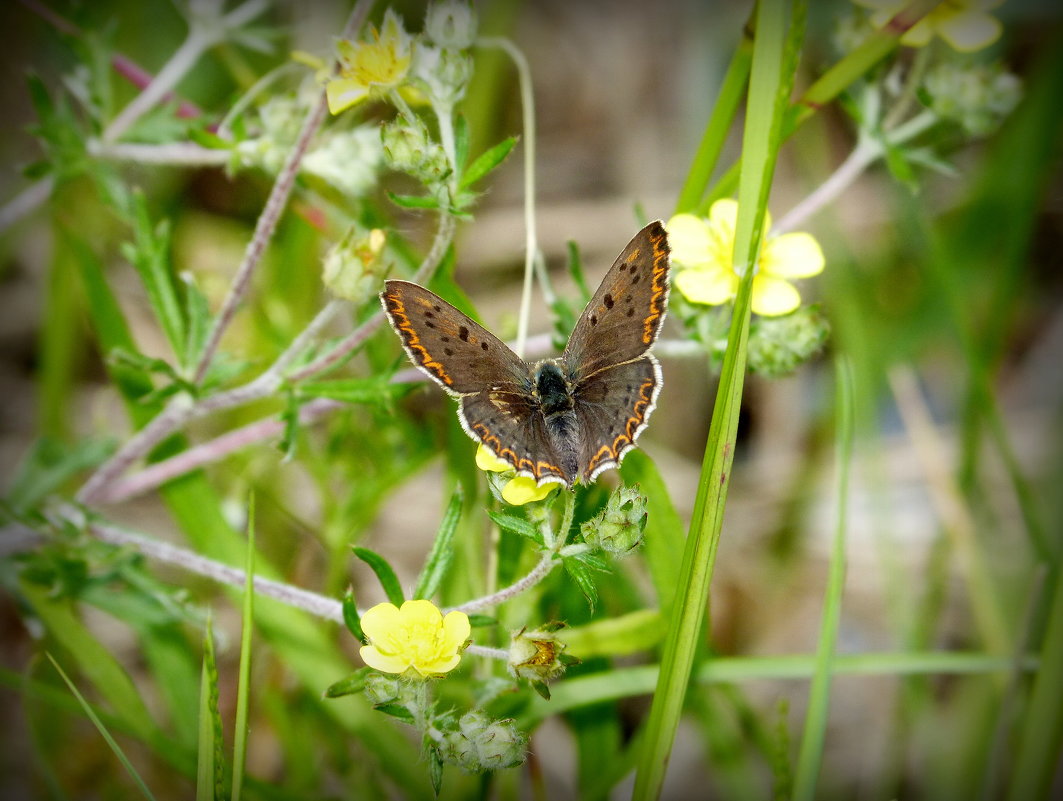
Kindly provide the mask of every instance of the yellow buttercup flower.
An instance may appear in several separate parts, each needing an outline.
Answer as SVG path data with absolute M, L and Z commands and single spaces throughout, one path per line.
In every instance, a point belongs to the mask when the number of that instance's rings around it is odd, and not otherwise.
M 502 499 L 512 505 L 521 505 L 545 499 L 558 485 L 556 482 L 537 485 L 535 479 L 525 476 L 515 476 L 502 488 Z M 478 468 L 488 472 L 498 472 L 515 471 L 510 463 L 495 456 L 489 448 L 481 444 L 477 450 L 475 460 Z
M 907 46 L 920 47 L 928 45 L 935 35 L 939 36 L 958 52 L 973 52 L 989 46 L 1001 36 L 1002 24 L 988 12 L 1000 6 L 1004 0 L 944 0 L 900 37 L 900 43 Z M 856 4 L 873 10 L 870 22 L 877 28 L 881 28 L 908 4 L 908 0 L 853 0 Z
M 675 287 L 692 303 L 718 305 L 732 300 L 737 293 L 740 277 L 733 264 L 733 257 L 738 204 L 733 199 L 721 199 L 712 204 L 707 220 L 691 214 L 677 214 L 666 224 L 673 263 L 677 267 L 673 281 Z M 752 312 L 765 316 L 781 316 L 794 311 L 800 304 L 800 295 L 790 280 L 816 275 L 824 269 L 825 261 L 821 248 L 815 239 L 807 233 L 788 233 L 773 237 L 769 235 L 763 243 L 752 288 Z M 770 231 L 770 215 L 766 215 L 765 229 Z
M 457 666 L 471 631 L 469 619 L 465 612 L 451 611 L 445 617 L 434 604 L 426 600 L 410 600 L 397 607 L 390 603 L 381 603 L 367 610 L 360 620 L 361 628 L 370 643 L 360 648 L 360 656 L 367 665 L 385 673 L 402 674 L 412 669 L 422 677 L 427 678 L 447 673 Z
M 387 9 L 380 32 L 371 27 L 371 40 L 359 42 L 340 40 L 337 44 L 339 63 L 339 74 L 326 84 L 326 95 L 330 112 L 336 114 L 366 99 L 372 93 L 397 87 L 404 81 L 411 65 L 413 51 L 412 40 L 403 28 L 401 20 L 393 10 Z

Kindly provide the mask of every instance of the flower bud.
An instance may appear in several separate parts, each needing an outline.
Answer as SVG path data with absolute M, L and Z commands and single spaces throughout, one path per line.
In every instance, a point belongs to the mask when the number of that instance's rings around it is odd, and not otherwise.
M 473 773 L 512 767 L 522 763 L 525 759 L 526 737 L 517 729 L 512 720 L 492 720 L 479 711 L 471 711 L 462 716 L 458 723 L 458 727 L 444 735 L 441 751 L 441 755 L 446 762 L 457 765 L 467 772 Z
M 443 0 L 443 2 L 432 2 L 426 12 L 424 31 L 430 40 L 441 47 L 461 50 L 471 46 L 477 35 L 477 15 L 471 4 L 462 0 Z
M 614 491 L 608 500 L 605 508 L 598 515 L 582 524 L 581 531 L 584 541 L 593 547 L 602 549 L 614 554 L 623 555 L 640 545 L 647 519 L 646 498 L 640 495 L 638 486 L 631 487 L 623 486 Z
M 423 84 L 428 94 L 447 106 L 452 106 L 464 97 L 466 86 L 473 73 L 473 65 L 471 57 L 460 51 L 447 48 L 438 48 L 422 44 L 416 50 L 415 75 Z
M 523 628 L 514 634 L 511 640 L 507 668 L 512 676 L 534 682 L 547 682 L 563 674 L 566 666 L 561 657 L 566 645 L 555 636 L 556 627 L 550 626 L 530 631 Z
M 749 368 L 752 372 L 774 378 L 790 374 L 799 366 L 812 358 L 824 345 L 829 335 L 830 329 L 829 323 L 816 305 L 799 308 L 791 314 L 779 317 L 759 317 L 751 327 L 747 355 Z
M 380 258 L 387 237 L 381 229 L 373 229 L 367 234 L 359 236 L 353 227 L 329 251 L 324 260 L 323 282 L 334 295 L 360 305 L 374 295 L 391 265 Z
M 375 706 L 392 703 L 399 698 L 401 689 L 399 677 L 395 675 L 376 672 L 371 672 L 366 675 L 363 691 L 368 701 Z

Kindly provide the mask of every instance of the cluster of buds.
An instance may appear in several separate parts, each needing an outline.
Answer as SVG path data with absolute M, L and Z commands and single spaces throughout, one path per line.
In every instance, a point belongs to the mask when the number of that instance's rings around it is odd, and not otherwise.
M 526 753 L 526 739 L 511 719 L 495 720 L 478 711 L 474 710 L 462 715 L 455 729 L 445 732 L 439 753 L 445 762 L 456 765 L 468 772 L 475 773 L 512 767 L 523 763 Z
M 1013 110 L 1021 98 L 1022 86 L 1020 79 L 999 63 L 971 65 L 951 60 L 939 64 L 930 69 L 924 79 L 924 85 L 930 109 L 943 119 L 958 123 L 968 135 L 983 136 L 991 134 Z
M 757 317 L 751 327 L 748 342 L 747 356 L 749 368 L 752 372 L 773 378 L 777 378 L 791 374 L 801 365 L 813 358 L 823 347 L 829 337 L 830 327 L 828 320 L 816 305 L 800 307 L 790 314 L 779 317 Z
M 445 107 L 450 107 L 462 99 L 473 71 L 472 60 L 466 51 L 475 40 L 477 29 L 477 16 L 471 5 L 461 0 L 448 0 L 431 4 L 426 13 L 424 31 L 426 39 L 419 43 L 415 59 L 414 74 L 424 86 L 430 97 Z
M 622 486 L 612 493 L 607 502 L 605 508 L 594 517 L 582 524 L 581 533 L 585 542 L 593 547 L 617 555 L 624 555 L 638 546 L 641 542 L 648 516 L 645 497 L 641 495 L 637 485 L 633 487 Z
M 408 174 L 426 184 L 437 184 L 450 174 L 451 166 L 441 145 L 431 139 L 427 127 L 419 118 L 402 116 L 384 125 L 381 130 L 381 138 L 386 163 L 391 168 Z

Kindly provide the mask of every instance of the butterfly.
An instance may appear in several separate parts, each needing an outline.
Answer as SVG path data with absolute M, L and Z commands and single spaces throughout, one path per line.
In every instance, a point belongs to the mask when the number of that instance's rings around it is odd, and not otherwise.
M 657 220 L 637 233 L 616 259 L 577 322 L 561 357 L 528 364 L 493 334 L 429 290 L 408 281 L 387 280 L 380 300 L 411 361 L 458 402 L 458 415 L 464 430 L 521 474 L 532 478 L 538 483 L 591 484 L 602 471 L 618 466 L 647 424 L 662 385 L 660 365 L 650 351 L 664 321 L 669 291 L 669 249 L 665 227 Z

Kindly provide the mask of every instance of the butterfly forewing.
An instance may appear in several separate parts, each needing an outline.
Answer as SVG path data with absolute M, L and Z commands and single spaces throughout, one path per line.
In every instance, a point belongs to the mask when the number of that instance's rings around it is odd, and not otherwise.
M 387 280 L 381 298 L 385 312 L 402 340 L 406 352 L 419 368 L 451 394 L 461 395 L 495 387 L 524 391 L 532 387 L 528 366 L 503 342 L 459 310 L 428 290 L 416 284 L 399 280 Z
M 613 264 L 577 322 L 565 351 L 564 359 L 576 380 L 591 375 L 603 368 L 632 360 L 646 353 L 656 339 L 664 319 L 668 296 L 669 249 L 665 229 L 659 221 L 650 224 L 636 234 Z

